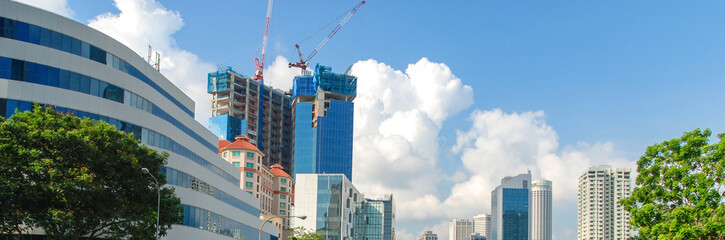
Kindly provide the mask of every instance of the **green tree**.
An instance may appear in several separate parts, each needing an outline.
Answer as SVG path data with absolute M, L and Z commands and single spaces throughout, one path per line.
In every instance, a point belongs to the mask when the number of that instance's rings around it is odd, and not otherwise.
M 166 152 L 161 153 L 140 144 L 132 134 L 127 134 L 106 123 L 62 114 L 36 105 L 32 111 L 17 113 L 8 119 L 0 119 L 0 232 L 18 235 L 22 239 L 22 233 L 31 228 L 42 228 L 50 239 L 80 239 L 86 237 L 153 239 L 156 229 L 157 203 L 157 187 L 150 175 L 141 173 L 140 168 L 147 167 L 163 187 L 167 179 L 160 172 L 168 156 Z M 181 223 L 183 209 L 172 188 L 161 187 L 160 235 L 164 235 L 171 225 Z
M 719 134 L 719 141 L 714 144 L 708 144 L 711 133 L 710 129 L 703 130 L 698 129 L 686 133 L 681 137 L 650 146 L 637 163 L 637 170 L 639 174 L 636 179 L 636 186 L 630 197 L 622 199 L 621 203 L 631 215 L 631 224 L 639 233 L 638 239 L 722 239 L 725 234 L 725 203 L 723 198 L 725 178 L 725 142 L 723 138 L 724 134 Z
M 289 236 L 289 240 L 325 240 L 325 239 L 319 231 L 318 232 L 310 231 L 305 231 L 305 229 L 301 227 L 296 227 L 298 228 L 293 228 L 293 234 Z

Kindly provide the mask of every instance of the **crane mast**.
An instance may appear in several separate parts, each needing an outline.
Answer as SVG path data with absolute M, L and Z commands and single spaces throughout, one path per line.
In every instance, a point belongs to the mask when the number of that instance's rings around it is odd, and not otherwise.
M 313 58 L 319 51 L 342 27 L 358 10 L 360 7 L 366 3 L 366 1 L 362 1 L 352 8 L 348 13 L 343 19 L 327 36 L 308 56 L 307 58 L 303 59 L 299 44 L 295 44 L 295 48 L 297 49 L 300 62 L 290 62 L 288 65 L 289 68 L 295 67 L 300 68 L 304 72 L 308 65 L 311 58 Z
M 273 4 L 273 0 L 268 0 L 267 13 L 266 11 L 265 28 L 263 38 L 262 48 L 261 53 L 261 57 L 260 55 L 261 60 L 255 57 L 254 59 L 256 71 L 253 77 L 254 80 L 259 80 L 263 81 L 263 74 L 265 58 L 268 39 L 269 28 L 272 9 Z
M 252 79 L 259 81 L 260 91 L 258 97 L 258 116 L 257 123 L 258 121 L 257 132 L 257 148 L 263 151 L 263 139 L 264 133 L 263 129 L 264 125 L 264 98 L 265 94 L 264 79 L 263 75 L 266 50 L 268 39 L 269 28 L 272 9 L 273 4 L 273 0 L 268 0 L 267 13 L 266 11 L 265 27 L 262 47 L 260 59 L 254 57 L 255 67 L 255 74 Z

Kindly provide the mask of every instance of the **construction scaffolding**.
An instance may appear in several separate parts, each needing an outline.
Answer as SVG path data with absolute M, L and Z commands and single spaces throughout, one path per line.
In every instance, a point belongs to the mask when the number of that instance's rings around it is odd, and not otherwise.
M 313 85 L 319 88 L 324 91 L 343 95 L 356 96 L 356 85 L 357 77 L 350 75 L 338 73 L 333 73 L 330 67 L 317 64 L 315 68 L 314 74 Z

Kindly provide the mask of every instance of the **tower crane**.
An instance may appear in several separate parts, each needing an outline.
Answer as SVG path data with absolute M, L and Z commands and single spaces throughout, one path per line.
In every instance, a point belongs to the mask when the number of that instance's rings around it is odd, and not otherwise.
M 256 71 L 253 77 L 254 80 L 259 80 L 261 84 L 263 80 L 263 75 L 264 65 L 266 50 L 268 39 L 269 28 L 272 9 L 273 4 L 273 0 L 268 0 L 268 4 L 267 8 L 266 17 L 265 29 L 264 31 L 262 48 L 261 53 L 261 57 L 260 55 L 261 60 L 255 57 L 254 59 Z
M 270 21 L 273 3 L 273 0 L 268 0 L 268 4 L 267 8 L 263 41 L 260 59 L 254 57 L 255 67 L 255 74 L 252 79 L 259 81 L 260 89 L 260 93 L 258 101 L 258 116 L 257 123 L 258 121 L 257 132 L 257 147 L 263 151 L 263 141 L 262 141 L 264 134 L 263 128 L 264 126 L 264 109 L 263 105 L 265 93 L 264 80 L 263 74 L 264 68 L 264 64 L 269 31 Z
M 294 45 L 297 50 L 299 58 L 299 62 L 290 62 L 287 67 L 291 68 L 294 67 L 301 68 L 303 72 L 307 67 L 311 58 L 313 58 L 325 44 L 326 44 L 357 11 L 360 7 L 367 2 L 363 0 L 354 7 L 348 13 L 343 19 L 327 36 L 306 58 L 303 58 L 300 48 L 299 43 Z

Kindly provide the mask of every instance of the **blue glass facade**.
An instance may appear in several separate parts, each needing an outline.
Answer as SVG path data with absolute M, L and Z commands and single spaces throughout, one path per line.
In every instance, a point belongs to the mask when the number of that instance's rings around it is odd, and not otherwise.
M 0 78 L 26 82 L 59 88 L 92 95 L 134 107 L 150 113 L 172 124 L 210 150 L 215 152 L 218 150 L 216 146 L 206 141 L 200 136 L 156 105 L 142 97 L 129 91 L 104 81 L 71 71 L 37 63 L 4 57 L 0 57 Z
M 210 131 L 216 135 L 220 139 L 224 139 L 231 142 L 235 140 L 234 138 L 240 135 L 246 134 L 247 130 L 246 131 L 247 125 L 246 120 L 231 116 L 227 115 L 222 115 L 218 116 L 209 118 Z
M 73 37 L 65 34 L 24 22 L 6 18 L 0 17 L 0 37 L 12 39 L 29 43 L 40 45 L 80 56 L 108 66 L 128 74 L 133 77 L 149 85 L 189 115 L 194 116 L 193 110 L 186 107 L 169 93 L 136 68 L 124 60 L 102 49 Z
M 343 201 L 343 181 L 342 176 L 328 175 L 322 175 L 318 177 L 317 206 L 317 220 L 316 218 L 318 229 L 315 230 L 320 232 L 324 238 L 330 240 L 341 240 L 342 221 L 343 219 L 342 213 Z
M 393 238 L 383 238 L 384 214 L 384 203 L 377 201 L 360 202 L 356 207 L 354 216 L 354 231 L 352 235 L 354 240 L 355 239 L 376 240 L 391 239 Z
M 313 76 L 296 76 L 293 80 L 293 87 L 292 96 L 293 98 L 297 98 L 297 96 L 310 96 L 315 95 L 317 87 L 313 84 Z
M 348 179 L 352 179 L 352 152 L 354 109 L 353 100 L 355 96 L 356 78 L 349 75 L 332 73 L 330 68 L 317 65 L 314 76 L 299 76 L 295 78 L 293 92 L 295 99 L 294 111 L 295 119 L 295 144 L 294 148 L 295 166 L 294 173 L 324 173 L 333 174 L 337 173 L 344 174 Z
M 318 125 L 316 129 L 316 144 L 315 148 L 317 165 L 316 173 L 341 173 L 352 180 L 352 148 L 354 103 L 336 100 L 330 100 L 330 105 L 327 111 L 327 116 L 318 116 Z
M 259 239 L 259 229 L 252 227 L 225 217 L 223 215 L 198 207 L 182 204 L 184 211 L 184 216 L 183 225 L 216 233 L 236 239 Z M 277 236 L 266 234 L 262 235 L 262 239 L 269 240 L 278 240 Z
M 315 141 L 314 141 L 316 133 L 314 128 L 312 128 L 312 108 L 313 103 L 309 102 L 297 102 L 295 108 L 294 132 L 295 131 L 294 139 L 295 145 L 294 147 L 295 173 L 316 173 L 316 167 L 317 163 L 315 155 Z
M 529 189 L 502 188 L 503 195 L 502 208 L 502 239 L 507 240 L 524 240 L 528 239 L 528 225 L 529 193 Z

